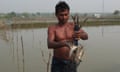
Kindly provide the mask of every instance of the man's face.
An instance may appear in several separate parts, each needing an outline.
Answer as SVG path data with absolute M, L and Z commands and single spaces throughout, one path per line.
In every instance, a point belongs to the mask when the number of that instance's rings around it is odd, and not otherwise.
M 59 23 L 65 24 L 68 20 L 69 18 L 69 10 L 66 9 L 62 11 L 58 11 L 56 15 L 56 16 L 59 21 Z

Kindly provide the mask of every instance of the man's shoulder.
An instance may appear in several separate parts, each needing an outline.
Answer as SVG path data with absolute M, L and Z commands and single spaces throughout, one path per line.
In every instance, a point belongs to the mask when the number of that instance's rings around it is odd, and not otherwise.
M 74 25 L 74 23 L 72 22 L 68 22 L 69 25 Z
M 56 25 L 52 25 L 48 27 L 48 29 L 52 29 L 52 30 L 56 28 Z
M 72 22 L 68 22 L 68 24 L 70 27 L 74 27 L 74 23 Z

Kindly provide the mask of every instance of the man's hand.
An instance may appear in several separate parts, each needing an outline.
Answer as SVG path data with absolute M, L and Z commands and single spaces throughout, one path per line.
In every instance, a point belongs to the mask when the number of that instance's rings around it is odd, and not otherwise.
M 83 39 L 81 40 L 87 40 L 88 38 L 88 36 L 86 32 L 84 32 L 81 28 L 79 31 L 75 31 L 73 35 L 73 38 L 77 40 Z

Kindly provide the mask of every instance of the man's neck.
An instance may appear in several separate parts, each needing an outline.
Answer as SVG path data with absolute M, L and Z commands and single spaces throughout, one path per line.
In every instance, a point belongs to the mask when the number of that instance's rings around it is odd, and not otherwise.
M 61 26 L 65 26 L 67 23 L 68 22 L 64 23 L 59 22 L 58 25 Z

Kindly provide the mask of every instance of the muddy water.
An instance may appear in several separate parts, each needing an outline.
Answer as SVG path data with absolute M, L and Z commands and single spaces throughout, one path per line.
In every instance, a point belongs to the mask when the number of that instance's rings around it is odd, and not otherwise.
M 47 28 L 35 28 L 33 29 L 16 29 L 7 31 L 1 30 L 0 31 L 0 72 L 47 72 L 47 67 L 46 62 L 48 62 L 49 58 L 48 58 L 52 51 L 47 49 Z M 116 25 L 118 26 L 102 26 L 86 27 L 82 28 L 89 34 L 89 40 L 85 41 L 78 41 L 84 46 L 85 52 L 85 54 L 83 58 L 83 61 L 78 68 L 78 72 L 120 72 L 120 56 L 119 58 L 120 52 L 120 30 L 120 26 Z

